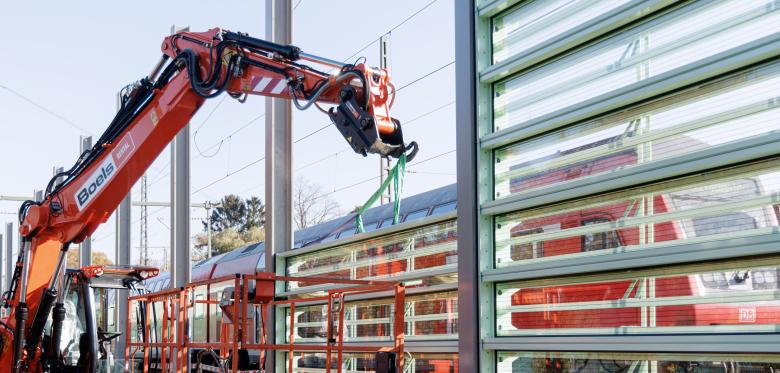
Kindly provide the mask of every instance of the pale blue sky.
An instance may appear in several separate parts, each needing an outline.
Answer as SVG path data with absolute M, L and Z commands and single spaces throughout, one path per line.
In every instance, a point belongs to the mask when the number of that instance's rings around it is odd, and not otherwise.
M 189 25 L 194 32 L 219 27 L 264 37 L 265 0 L 248 1 L 142 1 L 120 2 L 91 1 L 77 2 L 5 2 L 0 13 L 0 31 L 5 38 L 0 62 L 0 84 L 24 95 L 98 137 L 113 116 L 116 92 L 123 86 L 146 75 L 160 55 L 159 45 L 172 24 Z M 45 186 L 54 166 L 70 166 L 76 159 L 80 130 L 0 88 L 0 167 L 4 176 L 0 180 L 0 195 L 26 195 Z M 307 52 L 335 59 L 346 58 L 428 4 L 430 0 L 379 1 L 375 0 L 301 0 L 294 14 L 294 43 Z M 445 154 L 410 169 L 405 182 L 406 196 L 455 182 L 455 153 L 455 141 L 454 108 L 454 65 L 450 66 L 400 91 L 392 113 L 403 123 L 435 109 L 442 108 L 404 127 L 405 138 L 421 143 L 420 161 Z M 207 102 L 191 122 L 194 139 L 204 155 L 193 147 L 192 186 L 194 191 L 262 157 L 264 149 L 264 119 L 257 120 L 227 139 L 223 139 L 263 113 L 263 98 L 253 96 L 244 104 L 220 97 Z M 361 203 L 376 189 L 378 181 L 368 182 L 347 189 L 343 188 L 378 175 L 378 158 L 365 158 L 342 150 L 347 146 L 336 130 L 326 129 L 296 144 L 294 155 L 296 174 L 322 186 L 346 211 Z M 400 87 L 454 60 L 452 0 L 439 0 L 392 32 L 392 80 Z M 193 202 L 217 200 L 226 193 L 263 196 L 264 162 L 259 162 L 191 196 Z M 151 201 L 169 200 L 169 152 L 165 151 L 149 171 Z M 149 246 L 160 247 L 169 245 L 169 209 L 151 208 L 150 207 Z M 294 113 L 294 139 L 323 126 L 329 119 L 315 110 Z M 94 249 L 114 255 L 113 219 L 96 232 Z M 0 223 L 15 221 L 16 203 L 0 202 Z M 378 43 L 374 43 L 360 53 L 371 64 L 378 64 Z M 133 226 L 133 246 L 138 245 L 138 223 Z M 203 217 L 203 210 L 192 210 L 192 217 Z M 193 221 L 193 233 L 200 229 L 200 222 Z M 139 208 L 134 208 L 134 222 L 139 218 Z M 161 248 L 152 254 L 161 259 Z M 133 200 L 139 199 L 136 185 Z M 221 147 L 212 146 L 222 141 Z

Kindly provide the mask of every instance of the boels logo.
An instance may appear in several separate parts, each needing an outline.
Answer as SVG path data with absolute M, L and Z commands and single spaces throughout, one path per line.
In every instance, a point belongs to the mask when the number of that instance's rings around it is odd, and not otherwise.
M 77 193 L 77 202 L 80 210 L 83 209 L 92 198 L 98 190 L 100 190 L 105 183 L 111 178 L 115 171 L 116 167 L 113 161 L 113 157 L 108 157 L 97 171 L 92 174 L 88 180 Z
M 134 148 L 132 138 L 128 135 L 119 143 L 114 151 L 101 163 L 100 167 L 91 174 L 87 180 L 81 187 L 76 194 L 75 198 L 77 203 L 78 209 L 81 210 L 89 204 L 97 193 L 103 188 L 116 172 L 119 166 L 125 162 Z

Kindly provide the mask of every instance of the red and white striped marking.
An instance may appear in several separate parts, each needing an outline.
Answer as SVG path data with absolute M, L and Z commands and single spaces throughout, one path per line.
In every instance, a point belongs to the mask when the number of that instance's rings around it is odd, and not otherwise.
M 255 92 L 267 94 L 279 95 L 283 93 L 288 89 L 287 82 L 285 79 L 265 77 L 260 78 L 258 77 L 253 79 L 252 86 L 252 90 Z

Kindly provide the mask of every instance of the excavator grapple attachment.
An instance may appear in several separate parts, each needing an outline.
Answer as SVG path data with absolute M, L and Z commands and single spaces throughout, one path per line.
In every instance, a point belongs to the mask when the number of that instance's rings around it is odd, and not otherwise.
M 378 119 L 370 114 L 358 103 L 355 90 L 350 86 L 343 86 L 339 94 L 340 100 L 338 106 L 332 107 L 329 112 L 330 119 L 354 151 L 366 157 L 368 153 L 397 158 L 407 150 L 403 140 L 403 134 L 399 121 L 394 118 L 384 119 Z M 377 120 L 382 121 L 377 124 Z

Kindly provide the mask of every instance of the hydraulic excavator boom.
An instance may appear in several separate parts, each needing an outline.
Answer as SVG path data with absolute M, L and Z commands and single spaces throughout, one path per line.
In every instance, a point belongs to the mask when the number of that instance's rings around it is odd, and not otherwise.
M 43 201 L 25 201 L 19 210 L 20 232 L 23 243 L 10 287 L 4 296 L 4 305 L 13 310 L 0 329 L 0 367 L 13 367 L 14 372 L 40 372 L 49 370 L 43 353 L 42 336 L 51 311 L 56 307 L 58 283 L 69 245 L 81 242 L 105 222 L 134 184 L 172 139 L 189 121 L 207 99 L 225 93 L 242 102 L 249 94 L 290 99 L 299 110 L 315 106 L 326 113 L 354 151 L 365 156 L 370 152 L 385 157 L 415 156 L 417 149 L 416 143 L 405 144 L 399 122 L 389 114 L 396 93 L 387 71 L 360 64 L 345 64 L 304 53 L 297 46 L 277 44 L 218 28 L 203 32 L 182 32 L 166 37 L 162 44 L 163 58 L 151 74 L 121 91 L 121 107 L 109 126 L 91 149 L 83 153 L 71 168 L 55 176 L 46 187 Z M 336 72 L 331 75 L 306 64 L 310 62 Z

